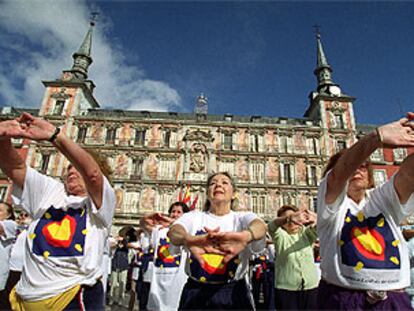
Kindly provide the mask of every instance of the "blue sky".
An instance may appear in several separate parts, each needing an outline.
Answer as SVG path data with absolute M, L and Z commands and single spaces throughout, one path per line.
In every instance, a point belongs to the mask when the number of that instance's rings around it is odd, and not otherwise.
M 316 88 L 316 79 L 313 73 L 316 63 L 316 44 L 313 24 L 321 25 L 322 42 L 329 62 L 333 69 L 333 80 L 340 85 L 344 93 L 356 97 L 355 112 L 358 123 L 383 123 L 399 118 L 404 111 L 414 110 L 414 2 L 316 2 L 240 1 L 229 2 L 191 1 L 182 2 L 100 1 L 6 1 L 0 2 L 0 98 L 1 106 L 39 107 L 44 90 L 41 80 L 53 80 L 72 65 L 72 55 L 78 48 L 88 28 L 89 12 L 98 11 L 99 15 L 94 34 L 92 53 L 94 61 L 89 70 L 89 76 L 97 85 L 95 95 L 103 108 L 137 109 L 192 112 L 197 94 L 204 92 L 209 100 L 209 113 L 216 114 L 264 115 L 300 118 L 308 106 L 308 94 Z

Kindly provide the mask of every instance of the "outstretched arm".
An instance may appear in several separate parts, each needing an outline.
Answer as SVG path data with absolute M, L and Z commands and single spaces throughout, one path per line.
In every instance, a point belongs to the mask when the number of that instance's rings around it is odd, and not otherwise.
M 152 213 L 144 215 L 145 216 L 140 219 L 140 227 L 147 231 L 149 233 L 151 233 L 155 226 L 159 225 L 165 228 L 171 225 L 174 221 L 175 220 L 171 218 L 166 215 L 164 215 L 161 213 Z
M 381 126 L 375 131 L 367 135 L 354 144 L 351 148 L 347 149 L 332 169 L 331 173 L 328 175 L 327 188 L 325 199 L 327 204 L 331 204 L 336 200 L 343 190 L 347 181 L 353 174 L 376 149 L 383 146 L 388 147 L 414 146 L 414 135 L 413 126 L 410 121 L 414 119 L 414 113 L 409 112 L 406 118 L 403 118 L 398 121 Z
M 18 121 L 14 120 L 10 120 L 6 121 L 0 122 L 0 167 L 3 171 L 19 188 L 23 188 L 26 172 L 26 164 L 20 156 L 17 151 L 12 145 L 11 138 L 21 138 L 24 132 Z
M 394 186 L 399 198 L 401 204 L 405 204 L 410 197 L 414 190 L 414 153 L 405 158 L 406 159 L 402 163 L 398 172 L 395 177 L 394 182 Z
M 53 145 L 66 157 L 79 172 L 84 180 L 87 190 L 95 205 L 99 209 L 102 204 L 103 182 L 103 175 L 98 165 L 91 155 L 77 144 L 60 132 L 53 141 Z M 21 117 L 17 120 L 21 125 L 24 130 L 23 137 L 38 141 L 42 141 L 49 140 L 55 132 L 56 128 L 54 125 L 45 120 L 34 117 L 27 113 L 23 113 Z

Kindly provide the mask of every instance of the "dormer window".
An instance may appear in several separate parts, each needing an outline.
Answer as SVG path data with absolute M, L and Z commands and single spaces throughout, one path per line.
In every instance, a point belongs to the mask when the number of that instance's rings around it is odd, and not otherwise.
M 50 154 L 42 154 L 41 162 L 41 166 L 40 171 L 44 174 L 48 173 L 47 172 L 48 167 L 50 159 Z
M 170 147 L 171 135 L 171 131 L 172 130 L 168 129 L 164 131 L 164 147 L 168 148 Z
M 132 162 L 132 170 L 131 179 L 139 179 L 141 178 L 143 163 L 143 159 L 139 158 L 134 158 Z
M 52 114 L 58 116 L 56 115 L 61 115 L 63 111 L 65 103 L 65 100 L 57 99 L 59 100 L 56 100 L 54 108 Z
M 106 138 L 106 143 L 109 144 L 114 144 L 116 137 L 116 128 L 109 128 L 107 129 Z
M 345 123 L 343 118 L 343 114 L 341 113 L 335 113 L 334 116 L 334 127 L 340 129 L 344 129 L 345 127 Z
M 87 132 L 87 128 L 85 127 L 81 127 L 78 129 L 77 142 L 80 143 L 85 143 L 86 136 Z
M 140 146 L 144 146 L 145 144 L 146 130 L 144 129 L 136 129 L 135 132 L 135 137 L 134 144 Z
M 0 186 L 0 200 L 1 202 L 5 202 L 7 198 L 7 190 L 8 190 L 7 186 L 2 186 L 4 185 Z
M 225 114 L 224 117 L 224 121 L 231 122 L 233 118 L 233 115 L 229 114 Z
M 346 149 L 347 148 L 346 141 L 341 140 L 337 140 L 336 149 L 337 153 L 338 152 L 343 149 Z
M 233 148 L 233 138 L 232 133 L 224 133 L 223 136 L 223 144 L 222 146 L 224 150 L 232 150 Z

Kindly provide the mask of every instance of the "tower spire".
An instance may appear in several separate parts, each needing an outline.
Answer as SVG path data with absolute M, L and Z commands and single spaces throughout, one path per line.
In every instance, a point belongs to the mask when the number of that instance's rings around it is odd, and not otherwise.
M 314 26 L 316 29 L 317 51 L 317 66 L 315 70 L 314 69 L 314 74 L 316 75 L 318 83 L 318 92 L 322 87 L 330 85 L 334 85 L 334 83 L 332 79 L 332 73 L 333 71 L 326 58 L 321 41 L 321 37 L 319 29 L 318 25 Z
M 74 53 L 72 57 L 73 57 L 74 61 L 71 71 L 75 77 L 82 80 L 86 80 L 88 77 L 88 68 L 93 61 L 91 55 L 92 39 L 93 29 L 95 25 L 96 17 L 98 13 L 93 12 L 91 15 L 90 26 L 88 31 L 78 51 Z

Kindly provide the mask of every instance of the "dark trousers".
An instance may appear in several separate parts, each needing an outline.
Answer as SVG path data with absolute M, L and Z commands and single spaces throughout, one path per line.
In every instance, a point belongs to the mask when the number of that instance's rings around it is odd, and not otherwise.
M 0 291 L 0 309 L 1 311 L 6 310 L 11 310 L 11 308 L 9 298 L 10 293 L 14 286 L 16 285 L 20 278 L 21 272 L 15 271 L 10 270 L 6 284 L 6 288 L 2 291 Z
M 370 304 L 367 299 L 366 291 L 349 289 L 330 284 L 322 280 L 321 280 L 319 285 L 318 300 L 318 309 L 321 310 L 413 310 L 408 294 L 404 292 L 387 291 L 388 298 L 373 304 Z
M 255 304 L 257 310 L 275 310 L 274 299 L 274 265 L 271 263 L 269 263 L 266 269 L 264 269 L 259 278 L 256 278 L 256 275 L 254 274 L 251 281 L 252 283 L 252 292 Z M 263 296 L 263 300 L 261 303 L 260 298 L 262 292 Z
M 197 282 L 189 278 L 183 289 L 181 296 L 179 307 L 178 310 L 207 310 L 211 309 L 218 310 L 254 310 L 254 308 L 251 294 L 244 279 L 226 284 L 209 284 Z
M 139 310 L 142 311 L 146 310 L 149 297 L 150 287 L 150 283 L 148 282 L 144 282 L 143 277 L 144 272 L 143 272 L 141 268 L 140 271 L 138 279 L 136 282 L 136 287 L 135 292 L 136 290 L 137 299 L 139 303 Z
M 317 309 L 317 300 L 318 290 L 316 287 L 315 289 L 305 290 L 292 291 L 279 289 L 275 289 L 275 306 L 277 311 L 288 310 L 313 310 Z
M 137 290 L 137 298 L 139 301 L 139 310 L 142 311 L 147 310 L 147 305 L 149 297 L 150 287 L 150 283 L 148 282 L 141 282 L 140 284 L 140 288 L 141 289 Z M 139 292 L 139 296 L 138 294 Z
M 91 310 L 104 311 L 104 292 L 102 283 L 99 280 L 95 285 L 91 286 L 82 285 L 80 289 L 76 295 L 64 310 Z

